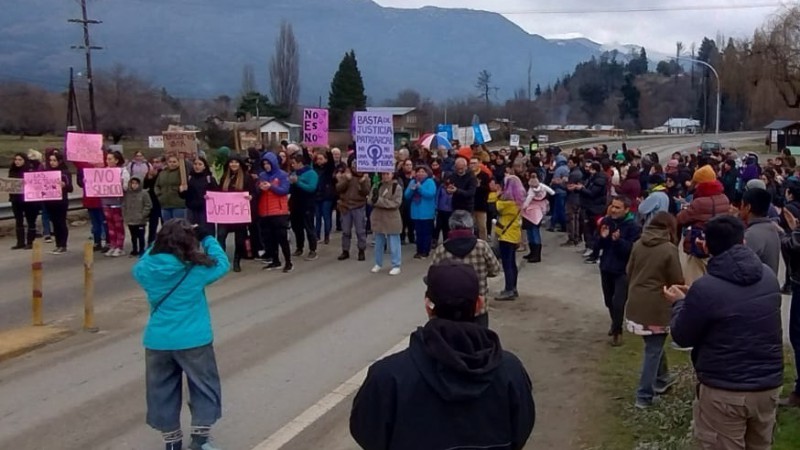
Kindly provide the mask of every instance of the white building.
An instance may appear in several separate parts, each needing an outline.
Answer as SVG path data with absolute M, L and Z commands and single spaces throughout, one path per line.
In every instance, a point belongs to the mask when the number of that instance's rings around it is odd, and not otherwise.
M 662 125 L 666 128 L 668 134 L 695 134 L 700 131 L 701 126 L 699 120 L 687 118 L 671 118 Z

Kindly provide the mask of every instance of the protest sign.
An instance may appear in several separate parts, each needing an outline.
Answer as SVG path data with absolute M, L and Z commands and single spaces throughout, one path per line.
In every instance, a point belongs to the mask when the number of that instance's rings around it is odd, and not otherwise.
M 37 201 L 62 200 L 62 186 L 61 171 L 45 171 L 43 172 L 28 172 L 24 173 L 23 193 L 25 201 Z
M 354 117 L 356 148 L 356 158 L 357 170 L 361 172 L 394 172 L 394 138 L 393 119 L 391 114 L 387 113 L 363 112 L 355 112 Z
M 517 134 L 513 134 L 511 135 L 510 136 L 510 141 L 509 145 L 513 147 L 518 147 L 520 144 L 520 136 Z
M 123 197 L 123 190 L 121 172 L 122 168 L 87 168 L 83 169 L 84 179 L 84 190 L 86 197 Z
M 539 135 L 538 138 L 539 143 L 548 143 L 549 141 L 549 136 L 547 135 Z
M 23 194 L 23 180 L 20 178 L 12 178 L 0 177 L 0 193 L 17 194 Z
M 148 147 L 150 148 L 163 149 L 164 147 L 164 140 L 163 136 L 149 136 L 148 139 Z
M 251 222 L 251 216 L 250 201 L 246 192 L 212 192 L 208 191 L 206 195 L 206 208 L 207 220 L 209 223 L 228 224 L 239 224 Z
M 304 110 L 303 119 L 303 142 L 313 147 L 323 147 L 328 145 L 329 118 L 327 109 L 321 109 L 311 108 Z
M 197 147 L 195 139 L 195 134 L 191 132 L 170 131 L 166 131 L 162 133 L 164 144 L 164 148 L 167 153 L 175 153 L 186 156 L 193 157 L 197 152 Z
M 454 125 L 448 124 L 439 124 L 438 123 L 436 133 L 449 141 L 456 140 L 458 136 L 457 129 L 454 130 Z
M 101 163 L 104 161 L 104 157 L 102 148 L 103 142 L 103 136 L 100 134 L 87 134 L 68 132 L 66 140 L 66 157 L 68 161 L 78 162 Z

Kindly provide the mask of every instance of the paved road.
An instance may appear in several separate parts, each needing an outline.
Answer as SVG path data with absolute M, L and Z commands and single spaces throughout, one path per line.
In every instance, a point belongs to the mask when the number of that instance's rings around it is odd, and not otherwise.
M 421 277 L 428 264 L 410 260 L 411 249 L 406 247 L 403 274 L 399 277 L 369 274 L 370 262 L 335 262 L 336 246 L 322 246 L 318 262 L 299 261 L 291 274 L 262 272 L 257 264 L 247 264 L 241 274 L 232 274 L 209 290 L 216 335 L 216 346 L 224 387 L 224 419 L 214 432 L 226 449 L 250 450 L 401 340 L 424 320 Z M 144 408 L 143 351 L 140 344 L 140 331 L 147 318 L 144 300 L 130 277 L 130 259 L 99 260 L 96 272 L 99 334 L 82 334 L 0 365 L 0 449 L 133 449 L 160 448 L 159 437 L 143 424 Z M 45 256 L 45 317 L 73 327 L 81 305 L 81 257 L 77 251 L 66 256 Z M 29 321 L 27 253 L 4 251 L 0 253 L 1 279 L 4 293 L 0 301 L 0 329 L 23 324 Z M 292 441 L 286 448 L 354 448 L 346 429 L 349 398 Z M 550 293 L 554 273 L 570 276 L 577 270 L 590 270 L 571 257 L 562 256 L 553 272 L 538 271 L 524 282 L 528 292 Z M 599 306 L 597 283 L 591 283 L 562 300 L 596 313 Z M 680 139 L 640 148 L 665 156 L 677 149 L 692 149 L 697 141 Z M 86 237 L 86 228 L 73 229 L 72 247 L 77 249 Z M 551 239 L 549 252 L 557 252 Z M 505 326 L 501 314 L 498 328 Z M 605 322 L 600 309 L 599 322 Z

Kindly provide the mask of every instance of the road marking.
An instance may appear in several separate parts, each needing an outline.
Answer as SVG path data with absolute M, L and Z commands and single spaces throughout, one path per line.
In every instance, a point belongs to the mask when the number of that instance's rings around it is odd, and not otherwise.
M 251 450 L 279 450 L 285 445 L 360 388 L 366 377 L 370 364 L 365 367 L 314 404 L 255 447 Z M 401 341 L 377 359 L 378 360 L 408 348 L 408 337 L 404 337 Z

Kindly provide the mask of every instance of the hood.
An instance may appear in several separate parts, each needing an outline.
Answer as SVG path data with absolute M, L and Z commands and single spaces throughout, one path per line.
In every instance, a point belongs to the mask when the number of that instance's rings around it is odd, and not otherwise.
M 262 174 L 268 177 L 274 176 L 280 169 L 280 165 L 278 160 L 278 156 L 272 152 L 265 152 L 261 159 L 262 162 L 265 161 L 269 162 L 271 166 L 271 170 L 267 173 L 261 166 L 259 168 Z
M 447 239 L 443 244 L 445 249 L 458 258 L 464 258 L 474 249 L 477 244 L 477 238 L 470 230 L 465 230 L 469 233 L 468 235 L 460 236 L 457 230 L 451 232 Z
M 630 167 L 626 176 L 626 180 L 640 180 L 640 172 L 638 168 L 634 167 Z
M 492 384 L 493 372 L 502 362 L 502 348 L 497 333 L 473 323 L 457 322 L 434 318 L 411 335 L 410 344 L 410 353 L 416 367 L 427 384 L 445 401 L 462 401 L 478 398 Z
M 647 247 L 655 247 L 662 244 L 670 242 L 670 235 L 669 231 L 665 228 L 651 226 L 647 226 L 642 233 L 641 240 L 642 244 Z
M 182 262 L 172 254 L 161 253 L 153 255 L 151 254 L 137 262 L 137 269 L 142 276 L 141 279 L 149 280 L 151 284 L 161 284 L 174 285 L 176 280 L 181 278 L 187 267 L 187 265 Z
M 555 158 L 556 163 L 556 167 L 558 167 L 563 166 L 567 164 L 567 159 L 565 156 L 561 155 L 560 155 Z
M 724 194 L 724 187 L 719 181 L 715 180 L 714 181 L 701 183 L 697 185 L 694 195 L 695 198 L 704 197 L 710 197 L 715 195 Z
M 756 254 L 749 248 L 741 244 L 733 247 L 727 251 L 710 259 L 708 263 L 708 273 L 713 276 L 741 286 L 750 286 L 760 281 L 763 275 L 763 264 Z

